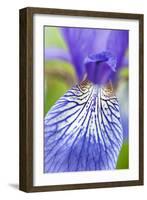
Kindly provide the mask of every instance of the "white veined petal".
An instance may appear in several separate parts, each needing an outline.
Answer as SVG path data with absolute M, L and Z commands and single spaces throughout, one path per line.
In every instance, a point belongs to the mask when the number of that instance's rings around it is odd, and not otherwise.
M 109 96 L 104 95 L 103 89 L 98 87 L 97 85 L 93 85 L 86 80 L 79 85 L 73 86 L 70 90 L 66 92 L 64 96 L 60 98 L 50 110 L 47 114 L 44 121 L 44 173 L 57 172 L 84 171 L 97 170 L 102 170 L 115 169 L 118 156 L 122 145 L 123 139 L 123 134 L 121 122 L 120 118 L 119 107 L 117 99 L 113 94 L 113 96 Z

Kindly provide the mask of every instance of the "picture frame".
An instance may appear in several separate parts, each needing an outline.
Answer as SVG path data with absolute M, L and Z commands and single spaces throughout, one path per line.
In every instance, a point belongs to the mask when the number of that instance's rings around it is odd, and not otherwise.
M 144 171 L 143 156 L 144 158 L 143 149 L 144 140 L 143 137 L 143 114 L 144 110 L 143 99 L 143 61 L 144 57 L 143 44 L 144 35 L 143 18 L 143 14 L 121 13 L 90 11 L 76 10 L 66 10 L 60 9 L 27 7 L 27 8 L 20 9 L 19 15 L 20 23 L 20 39 L 20 61 L 19 66 L 20 76 L 20 130 L 19 139 L 20 137 L 19 146 L 20 151 L 19 166 L 20 169 L 19 174 L 19 189 L 26 192 L 42 192 L 47 191 L 70 190 L 81 189 L 100 188 L 113 187 L 130 186 L 143 185 L 143 175 Z M 40 76 L 44 76 L 43 46 L 44 36 L 44 31 L 45 26 L 53 26 L 57 27 L 62 26 L 68 26 L 73 27 L 74 22 L 76 27 L 85 27 L 98 28 L 100 27 L 94 27 L 98 19 L 100 24 L 104 23 L 112 29 L 115 27 L 116 22 L 118 29 L 124 29 L 121 27 L 129 27 L 129 40 L 129 59 L 133 58 L 133 52 L 135 52 L 134 59 L 139 59 L 134 61 L 130 61 L 131 64 L 136 63 L 136 68 L 132 69 L 130 65 L 129 80 L 132 80 L 132 83 L 136 81 L 137 86 L 135 90 L 129 81 L 129 102 L 132 97 L 130 96 L 136 97 L 132 105 L 130 101 L 128 106 L 136 105 L 129 110 L 129 121 L 138 120 L 134 122 L 135 129 L 130 129 L 136 131 L 136 140 L 132 141 L 131 133 L 129 130 L 129 159 L 131 158 L 133 150 L 133 145 L 136 145 L 136 155 L 134 152 L 134 158 L 137 166 L 136 171 L 129 172 L 132 166 L 131 161 L 127 171 L 119 177 L 117 175 L 121 174 L 121 170 L 116 170 L 117 172 L 116 179 L 113 179 L 107 180 L 106 176 L 99 174 L 98 177 L 102 177 L 101 180 L 92 178 L 96 175 L 88 172 L 86 178 L 78 172 L 72 172 L 77 175 L 74 177 L 73 173 L 69 176 L 65 177 L 65 182 L 64 184 L 62 173 L 52 173 L 49 179 L 51 183 L 47 184 L 48 180 L 43 178 L 38 170 L 37 164 L 40 160 L 38 158 L 38 145 L 40 140 L 39 134 L 43 136 L 43 132 L 39 130 L 38 126 L 35 124 L 43 124 L 43 116 L 38 113 L 43 111 L 43 90 L 44 84 L 43 77 L 40 80 Z M 40 71 L 36 72 L 38 65 L 35 63 L 41 63 Z M 131 37 L 137 38 L 134 40 L 131 44 Z M 37 44 L 38 36 L 41 42 Z M 56 178 L 61 176 L 62 181 Z M 130 48 L 131 46 L 134 42 L 134 48 Z M 42 43 L 41 51 L 39 48 L 41 43 Z M 36 106 L 39 107 L 36 113 Z M 43 160 L 39 165 L 43 165 Z M 36 90 L 41 93 L 37 94 Z M 69 181 L 73 178 L 74 181 Z M 107 20 L 109 21 L 112 23 L 108 23 Z M 37 57 L 37 60 L 33 57 Z M 127 20 L 127 25 L 125 24 Z M 82 178 L 80 182 L 80 177 Z

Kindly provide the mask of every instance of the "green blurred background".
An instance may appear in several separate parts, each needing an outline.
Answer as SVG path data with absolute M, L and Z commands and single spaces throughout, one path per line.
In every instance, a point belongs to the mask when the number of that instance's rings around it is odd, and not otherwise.
M 44 91 L 44 115 L 47 115 L 46 114 L 49 110 L 60 97 L 63 96 L 66 91 L 71 88 L 71 86 L 75 84 L 77 80 L 76 79 L 76 75 L 73 66 L 72 66 L 66 62 L 57 60 L 47 61 L 45 59 L 44 64 L 44 71 L 45 81 L 44 86 L 45 84 Z M 65 49 L 67 49 L 67 47 L 57 27 L 51 27 L 45 26 L 44 29 L 44 46 L 45 48 L 52 47 L 57 47 Z M 128 68 L 123 68 L 120 72 L 120 80 L 118 83 L 116 93 L 121 105 L 125 110 L 126 108 L 126 112 L 128 115 Z M 121 150 L 120 153 L 117 164 L 117 169 L 125 169 L 129 168 L 129 150 L 128 137 L 125 137 L 123 145 Z M 124 134 L 128 135 L 128 132 Z

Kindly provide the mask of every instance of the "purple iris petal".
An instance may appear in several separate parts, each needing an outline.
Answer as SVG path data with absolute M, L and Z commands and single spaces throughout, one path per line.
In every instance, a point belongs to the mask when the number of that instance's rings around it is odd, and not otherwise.
M 90 52 L 93 53 L 98 53 L 96 54 L 103 52 L 103 51 L 107 51 L 107 42 L 110 34 L 112 30 L 106 29 L 96 29 L 96 36 L 94 42 L 93 40 L 94 46 L 94 52 Z
M 74 28 L 62 28 L 61 31 L 62 29 L 63 36 L 67 44 L 69 51 L 71 55 L 73 65 L 75 68 L 78 76 L 80 80 L 83 78 L 85 72 L 89 72 L 88 73 L 88 76 L 93 83 L 105 83 L 108 79 L 110 77 L 114 80 L 115 80 L 117 75 L 116 73 L 111 73 L 115 70 L 110 66 L 113 64 L 105 62 L 107 63 L 100 62 L 99 64 L 99 68 L 97 70 L 96 65 L 96 63 L 92 62 L 91 63 L 91 68 L 86 67 L 86 71 L 85 70 L 84 62 L 85 58 L 92 54 L 100 54 L 105 51 L 106 52 L 110 52 L 112 56 L 116 58 L 116 66 L 117 66 L 116 70 L 121 67 L 123 63 L 124 55 L 128 46 L 128 31 L 126 30 L 120 30 L 96 29 Z M 95 80 L 98 79 L 100 78 L 100 80 Z M 102 81 L 102 77 L 103 75 L 103 79 Z
M 117 68 L 118 68 L 122 66 L 122 62 L 127 48 L 128 48 L 128 30 L 113 30 L 112 32 L 111 30 L 109 37 L 108 36 L 107 47 L 107 51 L 111 52 L 117 59 Z
M 79 80 L 82 80 L 85 72 L 84 63 L 83 64 L 85 57 L 86 57 L 92 52 L 93 52 L 95 44 L 95 39 L 97 36 L 97 31 L 96 29 L 74 28 L 62 28 L 61 31 L 66 42 L 70 53 L 72 58 L 72 62 L 76 70 Z
M 47 114 L 45 118 L 44 125 L 44 146 L 45 144 L 44 153 L 44 173 L 59 172 L 84 171 L 105 170 L 111 170 L 115 169 L 118 157 L 123 141 L 123 134 L 117 98 L 113 95 L 108 94 L 103 89 L 86 81 L 78 85 L 74 86 L 70 90 L 66 92 L 64 96 L 59 99 Z
M 116 77 L 117 71 L 121 66 L 124 55 L 128 46 L 128 31 L 95 29 L 67 28 L 62 28 L 62 33 L 68 48 L 70 56 L 66 56 L 62 51 L 55 51 L 51 53 L 46 51 L 46 58 L 48 59 L 52 58 L 65 60 L 72 63 L 75 68 L 80 81 L 86 73 L 89 80 L 96 84 L 84 82 L 74 86 L 59 99 L 46 115 L 44 123 L 44 169 L 45 173 L 56 172 L 85 171 L 111 169 L 115 169 L 118 157 L 123 141 L 123 134 L 122 123 L 120 117 L 120 112 L 118 102 L 116 97 L 97 85 L 98 84 L 102 85 L 106 83 L 111 79 L 112 81 Z
M 69 53 L 63 49 L 62 48 L 58 48 L 52 47 L 54 48 L 46 48 L 45 51 L 45 60 L 55 60 L 57 59 L 65 61 L 71 63 L 71 57 Z
M 86 58 L 84 63 L 86 68 L 87 76 L 89 80 L 96 84 L 102 84 L 100 85 L 107 83 L 111 78 L 112 80 L 112 75 L 115 71 L 116 65 L 116 60 L 114 56 L 111 53 L 107 52 L 103 52 L 98 54 L 93 54 L 91 55 Z

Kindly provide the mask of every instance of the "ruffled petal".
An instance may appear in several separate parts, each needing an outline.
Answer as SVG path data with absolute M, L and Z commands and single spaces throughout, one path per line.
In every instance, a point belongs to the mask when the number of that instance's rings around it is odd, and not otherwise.
M 71 55 L 73 66 L 75 67 L 79 80 L 82 80 L 85 73 L 86 72 L 88 71 L 88 77 L 90 77 L 90 80 L 94 82 L 94 83 L 98 83 L 105 82 L 108 78 L 108 77 L 112 75 L 112 80 L 115 80 L 117 74 L 112 74 L 111 67 L 105 63 L 100 63 L 99 68 L 102 73 L 105 71 L 109 72 L 105 74 L 99 74 L 99 76 L 96 74 L 97 77 L 103 76 L 104 81 L 93 79 L 93 76 L 91 71 L 86 69 L 88 69 L 87 67 L 85 70 L 84 62 L 85 58 L 92 54 L 99 54 L 103 52 L 103 51 L 110 52 L 112 56 L 116 58 L 116 63 L 117 69 L 122 66 L 125 53 L 127 49 L 128 45 L 128 31 L 126 30 L 117 30 L 99 29 L 95 29 L 75 28 L 62 28 L 61 30 L 64 38 L 67 44 L 69 51 Z M 94 62 L 92 65 L 94 66 Z M 94 68 L 96 67 L 92 67 L 90 68 Z
M 68 52 L 61 48 L 57 48 L 53 47 L 54 48 L 45 48 L 45 60 L 61 60 L 71 63 L 71 57 L 69 53 L 70 52 Z
M 119 153 L 122 145 L 123 139 L 123 134 L 121 122 L 120 118 L 119 107 L 117 99 L 111 91 L 106 88 L 100 88 L 96 85 L 91 84 L 89 81 L 86 80 L 79 85 L 73 86 L 64 96 L 59 99 L 47 114 L 45 118 L 44 125 L 44 173 L 60 172 L 83 171 L 106 170 L 110 170 L 115 169 Z
M 96 84 L 102 85 L 107 83 L 112 77 L 113 73 L 115 73 L 116 64 L 116 60 L 114 56 L 111 53 L 107 52 L 102 52 L 98 54 L 93 54 L 87 57 L 84 62 L 86 68 L 87 76 L 89 80 Z
M 92 52 L 93 52 L 95 45 L 95 40 L 97 36 L 97 32 L 96 29 L 75 28 L 69 28 L 69 27 L 67 28 L 62 28 L 61 31 L 66 42 L 70 53 L 71 54 L 73 66 L 74 66 L 79 80 L 82 80 L 85 72 L 84 63 L 83 63 L 86 56 Z

